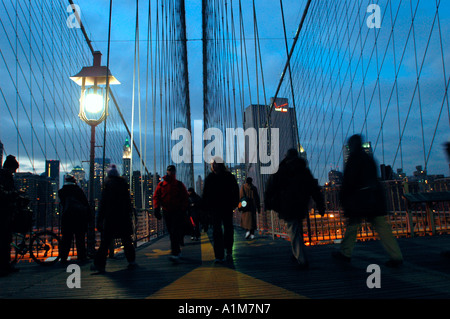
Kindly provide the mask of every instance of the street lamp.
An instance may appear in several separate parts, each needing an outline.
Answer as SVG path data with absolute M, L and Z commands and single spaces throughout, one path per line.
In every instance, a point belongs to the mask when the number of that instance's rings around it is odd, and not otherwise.
M 103 121 L 108 115 L 109 85 L 121 84 L 111 73 L 106 66 L 101 66 L 101 54 L 98 50 L 93 53 L 93 66 L 87 67 L 83 67 L 79 73 L 69 78 L 82 87 L 81 89 L 79 117 L 91 127 L 90 154 L 89 189 L 88 193 L 89 197 L 89 202 L 91 209 L 91 214 L 89 220 L 87 242 L 88 254 L 93 255 L 95 251 L 95 210 L 94 187 L 94 171 L 95 149 L 95 127 Z

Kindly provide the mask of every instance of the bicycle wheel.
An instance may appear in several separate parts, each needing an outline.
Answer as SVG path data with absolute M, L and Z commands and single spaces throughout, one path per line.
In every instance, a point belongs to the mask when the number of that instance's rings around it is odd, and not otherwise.
M 14 264 L 18 263 L 19 259 L 23 259 L 25 255 L 26 255 L 28 251 L 28 247 L 25 241 L 25 236 L 21 234 L 15 234 L 17 233 L 13 234 L 13 241 L 11 245 L 14 249 L 14 258 L 10 262 Z
M 33 260 L 37 263 L 43 265 L 50 265 L 56 263 L 59 259 L 59 249 L 60 241 L 58 236 L 54 233 L 50 231 L 43 231 L 33 235 L 30 244 L 30 253 Z

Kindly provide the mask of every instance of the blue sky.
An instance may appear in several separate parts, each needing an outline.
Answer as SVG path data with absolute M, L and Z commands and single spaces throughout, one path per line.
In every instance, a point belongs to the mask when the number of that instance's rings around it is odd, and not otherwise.
M 444 78 L 450 75 L 450 0 L 430 1 L 421 0 L 401 1 L 333 1 L 321 1 L 321 14 L 309 13 L 317 20 L 307 24 L 309 36 L 300 39 L 298 48 L 304 40 L 307 46 L 296 61 L 307 72 L 299 82 L 316 81 L 315 74 L 338 78 L 337 69 L 330 73 L 323 65 L 308 62 L 319 57 L 324 60 L 330 57 L 334 59 L 345 54 L 345 14 L 342 4 L 360 4 L 359 16 L 363 24 L 362 34 L 367 33 L 364 22 L 368 15 L 364 7 L 373 2 L 379 3 L 383 13 L 390 8 L 386 5 L 391 3 L 394 13 L 399 8 L 395 32 L 397 64 L 402 54 L 402 42 L 407 36 L 411 20 L 411 10 L 419 3 L 415 24 L 416 49 L 419 65 L 427 47 L 428 33 L 436 7 L 436 2 L 440 4 L 440 22 L 444 52 L 441 53 L 438 32 L 433 32 L 421 76 L 420 90 L 423 107 L 422 112 L 427 152 L 433 132 L 437 124 L 437 132 L 430 155 L 430 174 L 443 173 L 448 176 L 448 163 L 441 146 L 450 137 L 447 105 L 443 110 L 440 121 L 436 123 L 445 84 Z M 136 1 L 113 0 L 110 69 L 122 84 L 113 88 L 127 122 L 131 128 L 131 119 Z M 275 93 L 286 58 L 279 0 L 255 0 L 261 45 L 266 93 L 268 99 Z M 399 119 L 405 121 L 407 108 L 412 100 L 413 107 L 404 134 L 405 171 L 411 175 L 415 166 L 423 163 L 421 132 L 417 125 L 421 120 L 417 106 L 417 97 L 412 98 L 416 77 L 416 60 L 412 50 L 414 44 L 410 41 L 398 77 L 399 100 L 402 106 Z M 186 0 L 187 41 L 192 122 L 199 123 L 203 117 L 201 17 L 201 0 Z M 106 64 L 109 0 L 74 0 L 80 7 L 82 20 L 95 50 L 100 50 L 103 54 L 102 64 Z M 338 114 L 332 121 L 330 109 L 316 107 L 313 100 L 303 100 L 301 107 L 307 110 L 312 107 L 315 112 L 320 112 L 320 121 L 333 124 L 323 126 L 317 133 L 324 142 L 324 149 L 319 157 L 321 167 L 343 169 L 342 158 L 329 150 L 334 147 L 337 153 L 341 150 L 343 137 L 337 137 L 334 146 L 330 146 L 332 138 L 323 134 L 332 125 L 336 129 Z M 380 140 L 377 146 L 377 155 L 379 162 L 384 154 L 389 165 L 397 146 L 398 128 L 395 105 L 391 105 L 383 130 L 386 154 L 381 153 Z M 289 46 L 291 46 L 306 0 L 283 0 Z M 9 18 L 1 11 L 3 26 L 13 42 L 9 45 L 3 37 L 0 42 L 2 51 L 8 62 L 0 64 L 0 74 L 6 74 L 5 67 L 9 64 L 10 72 L 14 72 L 15 59 L 7 50 L 15 49 L 14 38 L 14 14 Z M 362 54 L 368 73 L 363 86 L 368 95 L 373 92 L 377 78 L 377 66 L 373 58 L 368 66 L 375 39 L 371 31 L 367 39 L 369 44 Z M 255 67 L 253 45 L 252 0 L 242 0 L 249 57 L 250 73 L 253 77 Z M 6 145 L 8 153 L 14 153 L 18 134 L 8 135 L 15 129 L 10 129 L 15 114 L 9 115 L 0 103 L 1 113 L 0 139 Z M 386 104 L 393 82 L 394 66 L 391 46 L 388 51 L 380 77 L 380 88 L 382 92 L 382 102 Z M 140 0 L 140 18 L 141 88 L 145 82 L 145 62 L 148 2 Z M 375 98 L 371 110 L 369 138 L 375 144 L 379 131 L 379 109 Z M 382 22 L 378 40 L 381 57 L 389 37 L 391 21 L 389 13 Z M 0 80 L 0 85 L 10 105 L 15 105 L 15 90 L 7 76 Z M 20 40 L 26 48 L 19 59 L 26 62 L 28 55 L 26 38 L 28 34 L 26 22 L 32 18 L 27 12 L 20 22 L 24 24 Z M 320 146 L 312 144 L 305 138 L 301 143 L 314 160 Z M 63 0 L 58 16 L 46 16 L 41 19 L 59 19 L 63 26 L 69 13 L 65 12 Z M 33 143 L 26 120 L 21 120 L 23 137 L 28 145 Z M 247 97 L 243 107 L 256 102 L 256 95 L 263 101 L 263 92 L 252 87 L 252 102 Z M 355 82 L 353 89 L 356 97 L 361 85 L 361 72 L 354 72 Z M 300 126 L 307 127 L 316 120 L 305 117 L 298 120 Z M 356 114 L 354 130 L 359 131 L 363 118 Z M 26 85 L 20 79 L 22 98 L 27 99 Z M 34 120 L 35 129 L 44 130 L 45 124 Z M 348 108 L 341 114 L 346 122 L 352 111 Z M 332 39 L 321 43 L 315 32 Z M 68 77 L 80 70 L 74 69 L 71 74 L 57 75 L 69 82 Z M 33 45 L 40 46 L 40 34 L 36 34 Z M 27 161 L 23 159 L 21 167 L 25 170 L 30 170 Z M 36 30 L 47 21 L 34 21 Z M 301 87 L 297 87 L 298 96 L 307 95 Z M 151 148 L 147 152 L 147 160 L 153 162 Z M 19 1 L 25 13 L 28 1 Z M 327 23 L 331 24 L 331 35 L 325 32 Z M 41 169 L 40 158 L 36 157 L 36 169 Z M 46 125 L 50 135 L 54 134 L 52 125 Z M 338 48 L 334 47 L 333 36 L 340 42 Z M 13 6 L 17 2 L 3 2 L 3 6 Z M 84 149 L 87 141 L 83 141 L 76 148 Z M 357 65 L 357 59 L 352 59 L 353 72 Z M 33 83 L 33 93 L 38 92 L 37 85 Z M 136 118 L 135 127 L 135 139 L 138 131 Z M 394 169 L 398 168 L 399 157 L 397 157 Z M 339 72 L 346 72 L 345 64 Z M 146 97 L 143 89 L 140 98 Z M 352 32 L 352 39 L 359 33 Z M 37 65 L 32 64 L 33 69 L 37 71 Z M 39 153 L 37 143 L 34 152 Z M 39 119 L 35 111 L 33 118 Z M 445 62 L 444 69 L 441 54 Z M 31 104 L 25 99 L 25 105 Z M 202 167 L 195 174 L 202 172 Z M 49 35 L 41 36 L 48 39 Z

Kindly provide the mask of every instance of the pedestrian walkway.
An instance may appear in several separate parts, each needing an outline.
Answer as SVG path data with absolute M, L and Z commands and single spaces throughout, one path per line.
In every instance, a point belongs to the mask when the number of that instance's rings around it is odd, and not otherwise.
M 91 299 L 118 298 L 146 299 L 336 299 L 418 298 L 423 299 L 450 298 L 450 260 L 440 255 L 443 249 L 450 249 L 450 235 L 398 239 L 405 258 L 402 268 L 394 269 L 383 266 L 387 258 L 378 240 L 356 244 L 353 261 L 349 264 L 333 260 L 331 254 L 337 245 L 322 245 L 307 247 L 310 263 L 310 270 L 300 270 L 291 259 L 289 242 L 282 239 L 275 239 L 265 236 L 258 236 L 253 240 L 245 240 L 243 230 L 235 229 L 234 261 L 215 265 L 210 234 L 203 233 L 200 241 L 192 241 L 186 237 L 186 243 L 182 250 L 183 257 L 179 263 L 175 264 L 169 260 L 170 246 L 168 236 L 137 248 L 137 269 L 127 270 L 127 263 L 123 255 L 119 254 L 116 259 L 109 259 L 106 268 L 106 274 L 93 274 L 88 263 L 81 266 L 80 288 L 67 288 L 67 280 L 70 275 L 62 265 L 40 266 L 33 263 L 19 263 L 20 272 L 0 279 L 0 298 L 63 298 Z M 367 282 L 372 273 L 367 271 L 370 264 L 380 265 L 379 288 L 369 288 Z

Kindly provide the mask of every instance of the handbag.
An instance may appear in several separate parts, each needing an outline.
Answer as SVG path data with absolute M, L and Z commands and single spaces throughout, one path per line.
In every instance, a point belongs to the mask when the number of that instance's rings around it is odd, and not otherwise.
M 238 205 L 238 210 L 242 212 L 243 211 L 248 210 L 249 202 L 248 198 L 245 196 L 243 196 L 240 200 L 239 204 Z

